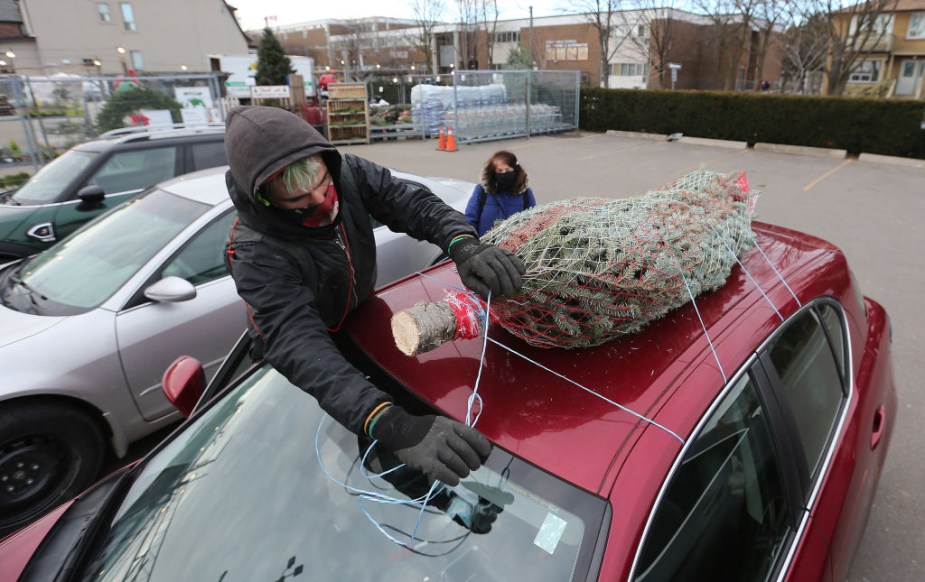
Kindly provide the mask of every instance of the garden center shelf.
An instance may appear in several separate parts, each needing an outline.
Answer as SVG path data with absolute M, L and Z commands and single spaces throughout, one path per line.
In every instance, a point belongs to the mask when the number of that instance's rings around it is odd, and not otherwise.
M 327 104 L 328 139 L 333 145 L 346 144 L 369 143 L 369 118 L 366 87 L 364 83 L 336 83 L 329 86 L 328 91 L 329 96 Z

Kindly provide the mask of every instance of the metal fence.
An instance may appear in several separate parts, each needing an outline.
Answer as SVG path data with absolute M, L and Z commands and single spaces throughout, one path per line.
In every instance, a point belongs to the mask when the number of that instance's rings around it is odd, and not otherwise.
M 437 136 L 441 127 L 452 127 L 458 142 L 467 143 L 574 130 L 578 128 L 580 71 L 505 70 L 501 71 L 460 71 L 451 75 L 429 76 L 397 76 L 378 78 L 367 81 L 367 92 L 373 103 L 381 99 L 399 108 L 399 126 L 420 137 Z M 377 132 L 374 104 L 373 110 L 373 137 Z M 391 126 L 384 124 L 379 129 L 385 132 Z M 404 114 L 410 109 L 410 116 Z
M 4 156 L 32 162 L 35 167 L 75 144 L 95 138 L 102 132 L 121 127 L 144 125 L 153 127 L 181 123 L 196 125 L 222 122 L 230 101 L 222 95 L 221 74 L 192 74 L 186 75 L 130 77 L 64 75 L 43 77 L 22 77 L 16 76 L 0 78 L 0 147 Z

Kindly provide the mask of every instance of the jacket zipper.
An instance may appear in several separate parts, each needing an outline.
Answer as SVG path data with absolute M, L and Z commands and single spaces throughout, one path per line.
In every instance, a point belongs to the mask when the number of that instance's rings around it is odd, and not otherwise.
M 344 254 L 348 267 L 347 271 L 348 277 L 348 288 L 344 312 L 340 320 L 336 326 L 332 328 L 328 328 L 329 331 L 335 332 L 339 330 L 350 310 L 351 303 L 355 304 L 356 294 L 355 286 L 353 284 L 355 279 L 355 275 L 349 248 L 342 236 L 347 237 L 343 231 L 343 224 L 341 224 L 339 229 L 335 230 L 334 242 L 341 250 Z

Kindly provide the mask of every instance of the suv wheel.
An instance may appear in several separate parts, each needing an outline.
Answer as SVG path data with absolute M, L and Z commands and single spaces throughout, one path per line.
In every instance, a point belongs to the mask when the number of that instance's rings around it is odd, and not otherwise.
M 72 406 L 56 403 L 30 403 L 12 403 L 0 410 L 0 534 L 7 533 L 25 525 L 91 485 L 98 476 L 105 453 L 105 442 L 99 426 L 89 415 Z

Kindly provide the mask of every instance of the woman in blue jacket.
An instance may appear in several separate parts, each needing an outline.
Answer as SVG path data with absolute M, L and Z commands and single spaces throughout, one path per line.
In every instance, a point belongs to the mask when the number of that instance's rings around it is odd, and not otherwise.
M 518 212 L 536 206 L 536 201 L 531 189 L 527 185 L 527 174 L 512 152 L 501 150 L 492 155 L 484 167 L 480 184 L 476 186 L 466 208 L 465 216 L 471 225 L 476 228 L 479 236 L 490 230 L 496 221 L 505 219 Z

